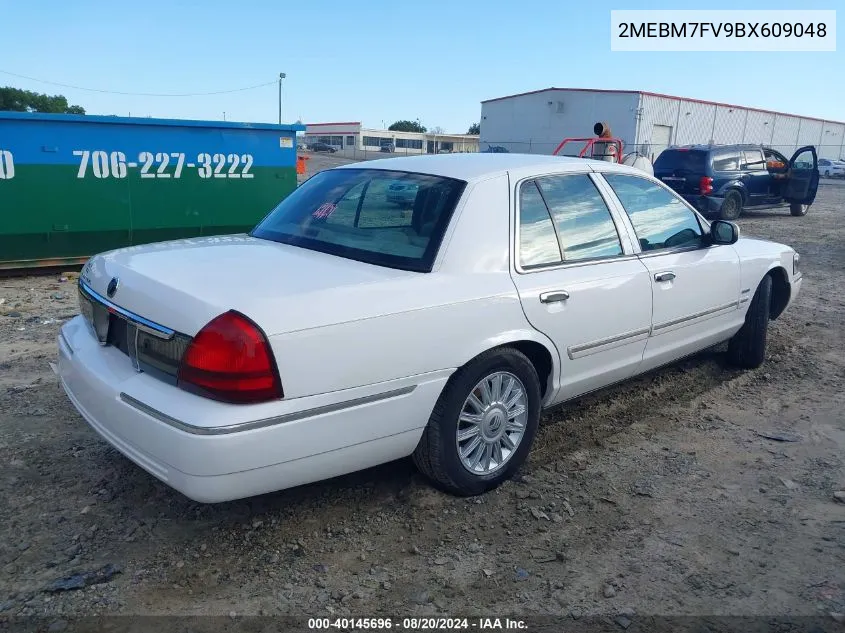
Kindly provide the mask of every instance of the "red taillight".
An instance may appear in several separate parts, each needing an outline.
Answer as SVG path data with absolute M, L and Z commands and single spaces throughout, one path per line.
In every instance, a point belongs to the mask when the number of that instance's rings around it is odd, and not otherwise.
M 713 189 L 712 184 L 713 180 L 712 177 L 706 176 L 700 177 L 699 187 L 701 195 L 707 195 L 712 193 Z
M 257 325 L 245 316 L 235 311 L 229 311 L 217 317 L 204 326 L 191 342 L 183 355 L 178 376 L 178 384 L 181 388 L 213 399 L 240 404 L 262 402 L 283 397 L 282 387 L 267 338 Z

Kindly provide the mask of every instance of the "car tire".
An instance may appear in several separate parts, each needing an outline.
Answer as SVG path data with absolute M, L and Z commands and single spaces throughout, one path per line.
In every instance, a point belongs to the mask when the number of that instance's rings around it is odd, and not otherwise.
M 505 347 L 485 352 L 453 374 L 437 401 L 419 443 L 412 456 L 415 466 L 438 488 L 458 496 L 474 496 L 495 488 L 514 474 L 526 459 L 538 427 L 541 406 L 540 383 L 536 370 L 528 358 L 516 349 Z M 515 390 L 522 387 L 524 414 L 509 418 L 511 412 L 520 408 L 506 409 L 504 404 L 518 395 Z M 495 385 L 489 381 L 496 376 L 502 376 L 499 396 L 503 402 L 484 396 L 480 385 L 487 380 L 490 395 L 495 396 Z M 505 439 L 489 440 L 491 433 L 506 436 L 515 447 L 505 456 Z M 486 414 L 469 400 L 474 395 L 480 402 L 491 401 Z M 472 462 L 480 449 L 482 453 L 477 471 L 471 471 L 465 461 Z M 464 433 L 474 427 L 478 433 L 461 440 L 458 433 Z M 478 424 L 464 422 L 468 414 L 481 420 Z M 509 397 L 502 393 L 509 384 L 512 388 Z M 476 439 L 480 444 L 473 450 L 469 450 Z M 514 384 L 506 382 L 508 376 L 517 380 Z M 520 421 L 522 425 L 521 435 L 516 439 Z M 494 466 L 497 455 L 501 462 Z M 500 445 L 497 453 L 494 444 Z
M 742 328 L 730 339 L 728 347 L 728 360 L 732 365 L 746 369 L 756 369 L 764 362 L 771 304 L 772 286 L 772 277 L 767 274 L 760 283 L 752 299 Z
M 720 219 L 729 221 L 736 220 L 742 214 L 743 202 L 741 192 L 734 190 L 732 190 L 727 192 L 720 208 L 719 213 Z
M 790 205 L 790 211 L 791 215 L 797 217 L 801 217 L 806 215 L 809 207 L 809 205 L 793 202 Z

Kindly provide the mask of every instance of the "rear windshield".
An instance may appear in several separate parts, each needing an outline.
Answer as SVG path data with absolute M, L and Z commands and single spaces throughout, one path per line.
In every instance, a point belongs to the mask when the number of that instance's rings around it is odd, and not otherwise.
M 449 221 L 466 184 L 462 181 L 436 176 L 404 172 L 367 169 L 337 169 L 317 173 L 281 202 L 252 232 L 252 236 L 388 267 L 414 271 L 429 272 Z
M 654 170 L 667 171 L 677 171 L 681 170 L 694 173 L 704 173 L 706 164 L 707 152 L 698 150 L 669 149 L 671 150 L 664 150 L 658 157 L 654 165 Z

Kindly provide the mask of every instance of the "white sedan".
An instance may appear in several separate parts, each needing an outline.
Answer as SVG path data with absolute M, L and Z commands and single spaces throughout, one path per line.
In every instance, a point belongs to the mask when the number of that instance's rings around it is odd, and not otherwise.
M 543 409 L 728 340 L 730 362 L 751 369 L 764 362 L 767 327 L 796 298 L 801 284 L 797 253 L 786 245 L 740 237 L 737 226 L 727 221 L 707 222 L 663 183 L 632 168 L 584 159 L 510 154 L 455 154 L 376 160 L 319 172 L 284 200 L 248 235 L 191 239 L 126 248 L 95 256 L 85 265 L 79 283 L 81 314 L 64 325 L 58 338 L 60 380 L 72 403 L 97 432 L 136 464 L 196 501 L 215 502 L 255 495 L 315 481 L 412 455 L 420 470 L 443 489 L 462 495 L 482 494 L 512 475 L 527 457 Z M 403 211 L 386 200 L 386 190 L 397 181 L 417 187 L 412 209 Z
M 820 158 L 818 161 L 818 168 L 821 175 L 826 178 L 845 178 L 845 162 L 831 159 Z

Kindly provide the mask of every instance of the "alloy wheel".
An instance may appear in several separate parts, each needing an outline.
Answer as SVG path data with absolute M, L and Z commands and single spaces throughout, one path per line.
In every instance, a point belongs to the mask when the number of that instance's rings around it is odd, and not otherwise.
M 477 475 L 487 475 L 503 468 L 516 451 L 526 431 L 527 413 L 527 397 L 525 387 L 518 377 L 509 372 L 501 371 L 490 374 L 477 383 L 466 399 L 460 413 L 456 435 L 456 443 L 461 463 L 470 472 Z

